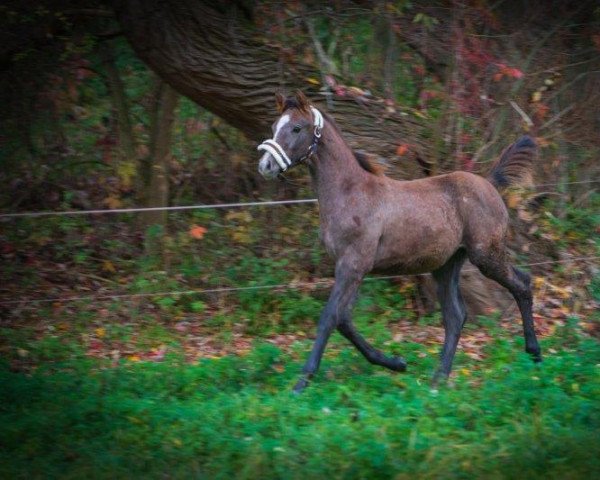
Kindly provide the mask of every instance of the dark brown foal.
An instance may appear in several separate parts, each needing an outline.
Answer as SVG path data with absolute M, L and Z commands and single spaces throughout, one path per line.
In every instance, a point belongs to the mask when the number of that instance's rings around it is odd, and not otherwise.
M 461 267 L 467 258 L 487 276 L 509 290 L 518 304 L 522 317 L 527 351 L 539 362 L 541 356 L 533 325 L 531 292 L 529 275 L 511 266 L 506 249 L 508 214 L 497 188 L 517 184 L 530 176 L 536 146 L 529 137 L 523 137 L 507 149 L 495 164 L 488 180 L 465 171 L 410 181 L 397 181 L 384 176 L 362 156 L 356 156 L 344 141 L 333 119 L 311 106 L 303 94 L 299 93 L 294 97 L 276 96 L 280 115 L 273 127 L 274 136 L 258 147 L 265 152 L 259 163 L 259 172 L 266 177 L 274 178 L 280 173 L 300 163 L 308 165 L 318 196 L 322 243 L 336 262 L 334 287 L 319 320 L 316 341 L 294 391 L 302 390 L 317 370 L 330 334 L 336 328 L 372 363 L 403 372 L 407 366 L 403 358 L 386 356 L 367 342 L 356 330 L 351 320 L 351 310 L 361 282 L 367 273 L 381 271 L 408 274 L 432 272 L 437 284 L 445 331 L 445 339 L 440 365 L 434 377 L 436 381 L 449 375 L 462 328 L 466 319 L 466 310 L 458 285 Z

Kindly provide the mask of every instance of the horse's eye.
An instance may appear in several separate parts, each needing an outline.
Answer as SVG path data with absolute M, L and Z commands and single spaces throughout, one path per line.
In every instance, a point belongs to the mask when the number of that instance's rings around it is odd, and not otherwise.
M 300 132 L 302 128 L 301 125 L 296 125 L 294 126 L 292 131 L 295 133 L 296 133 Z

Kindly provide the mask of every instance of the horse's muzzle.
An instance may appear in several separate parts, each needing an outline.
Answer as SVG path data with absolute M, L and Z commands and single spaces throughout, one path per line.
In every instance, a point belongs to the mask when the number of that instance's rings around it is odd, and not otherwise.
M 266 152 L 261 158 L 259 162 L 258 171 L 264 178 L 268 179 L 272 179 L 276 178 L 281 171 L 281 167 L 277 163 L 271 154 Z

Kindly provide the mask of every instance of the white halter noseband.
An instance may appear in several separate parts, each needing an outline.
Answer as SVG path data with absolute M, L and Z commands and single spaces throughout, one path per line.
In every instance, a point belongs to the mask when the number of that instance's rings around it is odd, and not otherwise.
M 287 170 L 294 162 L 289 157 L 281 146 L 277 142 L 274 138 L 266 140 L 257 147 L 259 151 L 264 150 L 273 156 L 281 168 L 281 172 Z M 313 155 L 316 151 L 317 144 L 321 134 L 324 123 L 323 117 L 319 110 L 312 106 L 310 108 L 313 115 L 314 134 L 313 141 L 305 155 L 294 163 L 298 163 Z

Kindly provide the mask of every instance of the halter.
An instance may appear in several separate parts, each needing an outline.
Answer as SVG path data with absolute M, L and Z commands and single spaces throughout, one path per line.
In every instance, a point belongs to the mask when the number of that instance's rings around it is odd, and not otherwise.
M 312 106 L 309 106 L 313 115 L 313 119 L 314 131 L 313 140 L 305 155 L 294 161 L 290 159 L 282 147 L 278 144 L 274 138 L 266 140 L 257 147 L 259 151 L 264 150 L 273 156 L 281 168 L 282 173 L 293 165 L 301 162 L 307 159 L 316 153 L 318 142 L 321 136 L 324 123 L 323 117 L 319 110 Z

